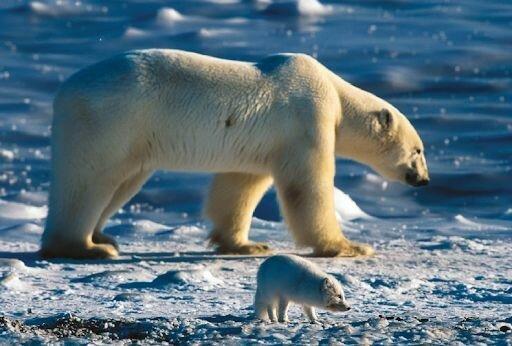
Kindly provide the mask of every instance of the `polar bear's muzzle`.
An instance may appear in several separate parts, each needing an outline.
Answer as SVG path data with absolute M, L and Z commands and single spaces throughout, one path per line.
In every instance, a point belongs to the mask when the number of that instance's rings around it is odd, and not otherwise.
M 408 170 L 405 175 L 405 181 L 410 185 L 416 187 L 428 185 L 430 180 L 428 176 L 425 177 L 412 170 Z

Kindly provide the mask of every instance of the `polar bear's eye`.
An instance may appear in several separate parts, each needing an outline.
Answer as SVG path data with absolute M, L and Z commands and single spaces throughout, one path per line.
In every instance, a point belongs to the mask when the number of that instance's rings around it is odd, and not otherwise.
M 422 150 L 418 148 L 417 150 L 416 148 L 416 153 L 419 154 L 421 154 Z

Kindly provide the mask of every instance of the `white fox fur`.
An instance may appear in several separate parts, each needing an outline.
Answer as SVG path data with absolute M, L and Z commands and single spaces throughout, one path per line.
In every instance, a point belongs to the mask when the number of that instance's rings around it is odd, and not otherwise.
M 257 288 L 254 305 L 257 319 L 284 322 L 288 321 L 287 311 L 290 301 L 302 305 L 306 315 L 312 323 L 317 320 L 314 306 L 332 311 L 346 311 L 351 309 L 345 299 L 344 293 L 341 284 L 332 276 L 324 272 L 313 263 L 297 256 L 291 255 L 276 255 L 265 260 L 259 268 L 257 276 Z

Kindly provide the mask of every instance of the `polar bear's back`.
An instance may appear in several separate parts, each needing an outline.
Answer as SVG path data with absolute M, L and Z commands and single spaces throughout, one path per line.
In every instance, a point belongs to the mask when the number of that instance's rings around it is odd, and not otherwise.
M 131 100 L 127 95 L 134 97 L 139 101 L 152 102 L 156 98 L 169 94 L 170 91 L 183 90 L 187 83 L 193 83 L 197 88 L 213 82 L 217 79 L 229 77 L 236 81 L 239 74 L 251 75 L 253 70 L 248 63 L 230 61 L 177 50 L 150 49 L 132 51 L 124 53 L 88 66 L 80 70 L 67 79 L 60 88 L 54 103 L 57 109 L 65 106 L 71 99 L 79 97 L 93 103 L 112 101 L 124 101 L 120 104 L 125 104 Z
M 318 83 L 304 83 L 304 75 L 315 72 L 316 60 L 300 55 L 281 55 L 268 57 L 257 63 L 252 63 L 220 59 L 193 53 L 174 50 L 152 49 L 128 52 L 85 68 L 73 75 L 64 83 L 55 99 L 53 127 L 55 142 L 97 142 L 98 146 L 111 148 L 117 153 L 111 153 L 121 160 L 125 152 L 142 159 L 156 169 L 199 171 L 238 171 L 267 172 L 273 154 L 284 134 L 301 133 L 304 123 L 297 114 L 308 107 L 308 100 L 315 103 L 318 98 L 309 95 Z
M 265 91 L 286 94 L 286 91 L 292 92 L 298 90 L 286 90 L 298 87 L 295 79 L 302 80 L 297 74 L 303 74 L 309 69 L 313 75 L 319 75 L 313 66 L 322 66 L 312 58 L 302 54 L 280 54 L 268 56 L 255 63 L 223 59 L 190 52 L 168 49 L 148 49 L 130 51 L 86 67 L 74 74 L 63 83 L 55 100 L 60 101 L 66 98 L 72 93 L 78 93 L 85 98 L 104 97 L 126 96 L 126 92 L 132 93 L 136 91 L 146 98 L 150 96 L 159 97 L 175 91 L 186 91 L 188 96 L 209 95 L 225 98 L 229 94 L 235 101 L 243 94 L 254 96 Z M 300 88 L 304 89 L 307 85 L 303 84 Z

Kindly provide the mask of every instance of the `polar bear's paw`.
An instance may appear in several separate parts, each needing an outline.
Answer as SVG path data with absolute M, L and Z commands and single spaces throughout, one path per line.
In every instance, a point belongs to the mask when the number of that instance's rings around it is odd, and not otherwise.
M 221 254 L 244 255 L 263 255 L 268 254 L 271 252 L 268 245 L 264 243 L 255 243 L 251 242 L 246 244 L 239 245 L 223 246 L 221 245 L 217 247 L 217 252 Z
M 366 256 L 370 256 L 375 253 L 374 249 L 368 244 L 353 242 L 346 241 L 342 241 L 335 246 L 331 246 L 327 249 L 314 250 L 314 255 L 320 257 L 349 257 Z
M 84 259 L 108 259 L 118 257 L 118 251 L 112 244 L 91 244 L 79 246 L 75 245 L 71 246 L 66 246 L 62 244 L 58 244 L 55 246 L 46 246 L 41 249 L 40 254 L 42 258 L 61 258 Z
M 370 256 L 374 254 L 375 252 L 373 248 L 373 247 L 368 244 L 361 243 L 351 242 L 347 252 L 343 251 L 342 251 L 337 254 L 337 257 L 345 257 L 366 256 Z
M 98 244 L 109 244 L 113 246 L 117 251 L 119 251 L 119 247 L 115 239 L 112 237 L 102 233 L 98 232 L 93 234 L 92 239 L 93 243 Z

